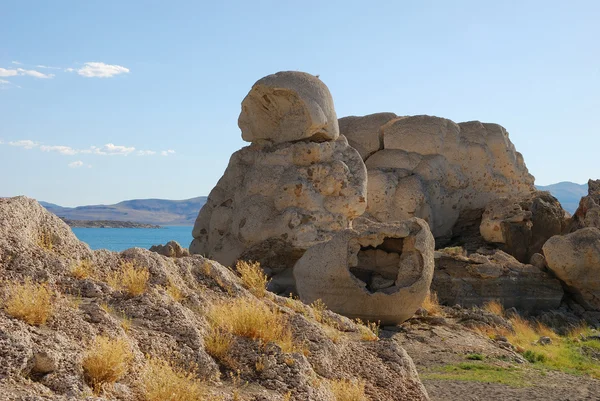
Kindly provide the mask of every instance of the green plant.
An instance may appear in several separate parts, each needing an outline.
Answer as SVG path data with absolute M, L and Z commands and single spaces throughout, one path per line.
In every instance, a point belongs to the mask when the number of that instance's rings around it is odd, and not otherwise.
M 485 357 L 484 355 L 477 353 L 471 353 L 473 354 L 468 354 L 466 357 L 466 359 L 471 360 L 476 360 L 480 361 L 484 359 Z

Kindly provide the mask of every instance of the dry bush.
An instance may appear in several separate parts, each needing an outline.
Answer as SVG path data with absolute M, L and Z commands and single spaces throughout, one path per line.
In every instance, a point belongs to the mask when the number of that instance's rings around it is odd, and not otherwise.
M 330 385 L 331 389 L 336 401 L 367 401 L 365 393 L 365 382 L 360 380 L 353 380 L 341 379 L 339 380 L 334 380 L 330 381 Z
M 53 251 L 53 238 L 51 233 L 45 230 L 43 230 L 40 234 L 37 241 L 38 246 L 45 249 L 49 251 Z
M 174 283 L 169 280 L 168 284 L 166 288 L 166 291 L 171 297 L 174 301 L 179 302 L 184 299 L 184 296 L 182 292 L 179 287 L 177 287 Z
M 279 311 L 270 309 L 268 306 L 258 301 L 246 298 L 239 298 L 232 301 L 220 303 L 213 306 L 208 313 L 207 317 L 213 329 L 217 331 L 222 331 L 233 334 L 262 341 L 265 343 L 273 342 L 280 346 L 283 352 L 293 352 L 299 350 L 293 342 L 291 330 L 288 324 L 287 318 Z
M 71 268 L 71 275 L 78 279 L 84 279 L 89 277 L 93 277 L 95 273 L 95 269 L 92 261 L 87 259 L 82 260 Z
M 107 281 L 109 285 L 115 289 L 123 290 L 133 296 L 142 295 L 146 290 L 150 275 L 148 269 L 136 267 L 133 262 L 122 262 L 120 271 L 109 276 Z
M 361 336 L 361 340 L 366 341 L 378 341 L 379 339 L 378 335 L 380 330 L 379 328 L 379 324 L 374 322 L 368 322 L 364 323 L 361 319 L 357 318 L 355 322 L 358 326 Z
M 236 264 L 236 271 L 240 274 L 243 285 L 253 294 L 258 297 L 264 297 L 266 293 L 266 288 L 270 280 L 267 277 L 260 266 L 260 262 L 249 262 L 240 260 Z
M 185 371 L 162 359 L 148 357 L 142 374 L 143 392 L 145 401 L 201 401 L 206 400 L 207 393 L 205 384 L 197 378 L 194 371 Z
M 123 338 L 110 339 L 109 337 L 99 336 L 95 339 L 84 359 L 82 365 L 86 380 L 97 395 L 105 385 L 111 384 L 117 381 L 127 372 L 133 356 L 127 341 Z
M 483 309 L 489 312 L 498 316 L 504 316 L 504 308 L 502 304 L 498 301 L 496 300 L 491 300 L 493 301 L 489 301 L 484 304 Z
M 426 309 L 429 315 L 436 316 L 440 316 L 444 313 L 439 303 L 437 293 L 433 291 L 429 291 L 424 301 L 423 300 L 422 308 Z
M 204 338 L 204 344 L 206 352 L 213 357 L 219 360 L 224 360 L 226 357 L 231 347 L 232 337 L 230 333 L 225 331 L 221 329 L 211 329 L 210 333 Z
M 4 303 L 4 309 L 9 315 L 22 320 L 31 325 L 40 325 L 45 324 L 52 313 L 53 307 L 51 302 L 52 298 L 52 292 L 46 283 L 38 284 L 33 282 L 28 277 L 23 284 L 9 282 L 6 288 L 6 299 Z

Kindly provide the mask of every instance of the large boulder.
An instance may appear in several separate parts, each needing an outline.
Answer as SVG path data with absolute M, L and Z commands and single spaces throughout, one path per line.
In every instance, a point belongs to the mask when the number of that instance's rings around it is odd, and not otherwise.
M 585 227 L 595 227 L 600 229 L 600 180 L 590 180 L 588 182 L 588 195 L 581 198 L 578 208 L 572 217 L 567 231 L 572 232 Z
M 448 249 L 435 252 L 435 271 L 431 289 L 436 292 L 440 302 L 447 305 L 454 305 L 458 304 L 464 307 L 481 306 L 490 301 L 498 301 L 506 308 L 514 307 L 520 311 L 528 313 L 532 313 L 559 308 L 563 295 L 563 289 L 559 280 L 538 267 L 521 263 L 507 253 L 499 251 L 487 255 L 476 253 L 466 256 Z
M 529 263 L 534 255 L 540 253 L 545 242 L 551 237 L 562 233 L 567 224 L 567 216 L 557 199 L 547 192 L 536 192 L 531 196 L 519 199 L 501 198 L 494 200 L 487 205 L 483 214 L 480 229 L 481 236 L 488 242 L 499 244 L 503 250 L 524 263 Z
M 450 236 L 462 212 L 473 210 L 483 210 L 488 203 L 501 196 L 512 198 L 530 195 L 534 190 L 534 178 L 528 172 L 521 154 L 515 150 L 506 130 L 499 125 L 475 121 L 457 124 L 447 119 L 429 116 L 396 117 L 390 113 L 379 113 L 371 116 L 342 118 L 339 122 L 341 134 L 348 137 L 350 143 L 358 148 L 365 161 L 368 172 L 368 191 L 367 214 L 378 221 L 400 221 L 414 216 L 422 218 L 428 222 L 436 239 Z
M 238 124 L 242 132 L 242 137 L 245 141 L 252 142 L 263 140 L 278 143 L 309 139 L 317 141 L 337 139 L 339 133 L 338 124 L 332 97 L 326 85 L 317 77 L 306 73 L 294 71 L 283 71 L 263 78 L 256 82 L 242 103 L 242 111 L 239 117 Z
M 587 227 L 563 236 L 555 236 L 549 239 L 542 248 L 549 268 L 557 277 L 565 283 L 568 289 L 575 297 L 578 302 L 588 310 L 600 311 L 600 229 L 593 227 Z
M 297 262 L 293 271 L 299 296 L 307 304 L 320 299 L 332 310 L 348 317 L 388 324 L 398 324 L 411 317 L 420 306 L 427 295 L 433 274 L 433 257 L 434 241 L 428 226 L 423 220 L 415 218 L 402 222 L 390 224 L 375 223 L 362 218 L 355 221 L 355 229 L 341 231 L 330 240 L 311 247 Z
M 240 123 L 243 138 L 253 143 L 233 154 L 224 174 L 210 194 L 195 223 L 192 234 L 194 239 L 190 247 L 190 253 L 207 255 L 225 265 L 232 265 L 238 258 L 259 261 L 274 278 L 272 291 L 279 292 L 293 290 L 293 278 L 289 270 L 309 246 L 330 239 L 335 232 L 349 228 L 352 220 L 363 214 L 366 208 L 366 168 L 358 152 L 349 145 L 345 137 L 338 134 L 338 125 L 330 93 L 325 85 L 315 76 L 299 72 L 281 72 L 261 79 L 255 84 L 242 104 Z

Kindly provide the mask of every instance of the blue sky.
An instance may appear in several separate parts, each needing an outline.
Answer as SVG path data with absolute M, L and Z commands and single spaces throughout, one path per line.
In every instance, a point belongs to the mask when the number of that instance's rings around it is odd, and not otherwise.
M 338 116 L 361 115 L 388 110 L 400 115 L 429 114 L 460 121 L 477 120 L 498 123 L 506 127 L 539 185 L 567 180 L 582 183 L 598 177 L 598 151 L 600 144 L 600 1 L 369 1 L 218 1 L 56 1 L 3 2 L 0 14 L 0 196 L 24 195 L 67 206 L 153 197 L 175 199 L 207 195 L 222 174 L 232 152 L 245 145 L 237 125 L 240 103 L 256 79 L 281 70 L 300 70 L 320 75 L 333 94 Z

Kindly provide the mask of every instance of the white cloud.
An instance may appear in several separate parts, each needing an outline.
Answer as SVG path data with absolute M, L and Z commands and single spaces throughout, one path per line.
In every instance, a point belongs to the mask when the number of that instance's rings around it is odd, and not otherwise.
M 55 77 L 54 74 L 45 74 L 35 70 L 28 70 L 21 68 L 14 69 L 10 69 L 0 68 L 0 77 L 24 76 L 24 75 L 38 78 L 42 78 L 46 79 Z
M 19 75 L 17 70 L 13 69 L 10 69 L 0 68 L 0 77 L 8 77 L 15 76 Z
M 53 146 L 41 145 L 40 149 L 45 152 L 57 152 L 64 155 L 74 155 L 81 152 L 68 146 L 64 146 L 56 145 L 58 146 Z
M 164 156 L 172 155 L 176 153 L 174 150 L 163 150 L 165 151 L 161 151 L 161 155 Z
M 12 61 L 12 64 L 18 65 L 22 65 L 22 63 L 17 61 Z
M 18 140 L 20 141 L 16 141 L 8 142 L 9 145 L 13 146 L 22 147 L 26 149 L 31 149 L 40 145 L 36 142 L 29 140 Z
M 126 156 L 131 153 L 135 151 L 135 147 L 129 147 L 117 145 L 111 144 L 113 143 L 109 143 L 99 148 L 94 146 L 90 148 L 91 153 L 102 155 L 122 155 Z
M 147 150 L 139 150 L 137 153 L 137 155 L 142 156 L 155 155 L 156 153 L 155 151 Z
M 68 164 L 68 167 L 73 168 L 78 168 L 83 166 L 84 165 L 83 161 L 78 160 L 80 161 L 75 161 L 71 163 Z
M 0 79 L 0 84 L 10 84 L 10 82 L 6 80 Z
M 70 67 L 68 68 L 67 68 L 63 71 L 68 72 L 74 72 L 75 70 L 75 69 Z
M 82 68 L 76 70 L 79 75 L 90 78 L 91 77 L 108 78 L 113 76 L 131 72 L 128 68 L 122 66 L 106 64 L 102 62 L 86 62 Z
M 37 68 L 48 69 L 59 70 L 63 69 L 60 67 L 56 67 L 41 65 L 36 65 Z

